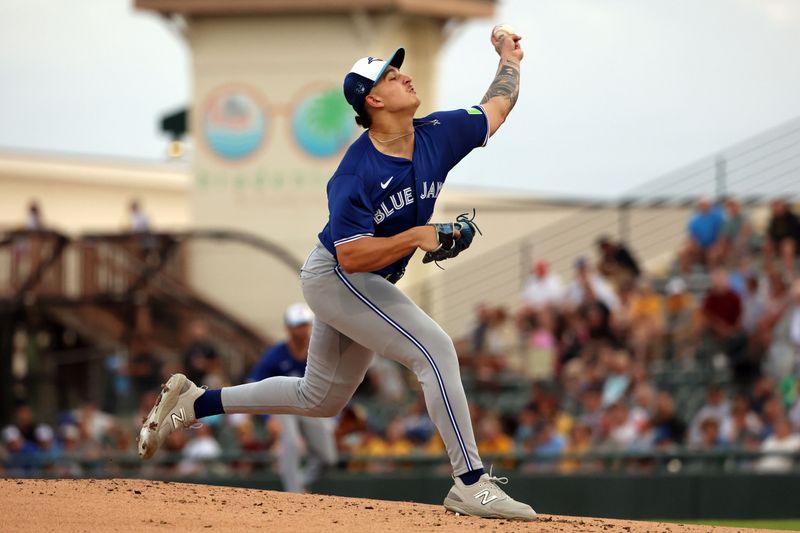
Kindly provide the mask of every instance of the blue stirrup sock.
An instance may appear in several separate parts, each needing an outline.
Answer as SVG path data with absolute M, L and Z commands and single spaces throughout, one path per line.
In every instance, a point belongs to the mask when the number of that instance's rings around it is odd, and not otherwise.
M 479 468 L 458 476 L 461 481 L 466 485 L 471 485 L 477 482 L 480 478 L 485 472 L 483 468 Z
M 224 412 L 221 399 L 221 389 L 209 389 L 196 399 L 194 403 L 195 417 L 199 419 L 204 417 L 216 415 L 225 413 Z

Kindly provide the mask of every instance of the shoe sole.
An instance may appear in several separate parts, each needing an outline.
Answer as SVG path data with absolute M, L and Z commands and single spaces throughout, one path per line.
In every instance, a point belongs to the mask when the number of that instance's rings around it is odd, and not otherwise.
M 179 397 L 187 378 L 181 375 L 173 375 L 169 379 L 162 387 L 161 391 L 153 407 L 144 422 L 140 432 L 138 448 L 139 456 L 143 459 L 148 459 L 152 457 L 158 449 L 157 435 L 159 427 L 158 422 L 162 417 L 162 413 L 168 412 L 174 408 L 178 401 Z
M 504 516 L 497 513 L 490 513 L 480 514 L 467 511 L 459 506 L 459 502 L 446 498 L 444 501 L 444 506 L 446 510 L 468 516 L 474 516 L 489 519 L 500 519 L 518 521 L 536 521 L 537 519 L 536 514 L 534 517 L 514 516 Z

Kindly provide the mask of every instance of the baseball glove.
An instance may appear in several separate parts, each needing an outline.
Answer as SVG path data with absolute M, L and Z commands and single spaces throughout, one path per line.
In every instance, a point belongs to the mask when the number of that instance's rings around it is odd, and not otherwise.
M 471 244 L 476 232 L 482 235 L 482 233 L 474 221 L 475 215 L 475 210 L 473 210 L 472 218 L 468 218 L 466 213 L 459 215 L 454 223 L 437 223 L 431 224 L 436 230 L 439 243 L 439 247 L 432 251 L 426 253 L 423 258 L 423 263 L 437 262 L 453 258 L 460 254 L 463 250 L 467 249 Z M 460 234 L 458 238 L 454 237 L 457 230 Z

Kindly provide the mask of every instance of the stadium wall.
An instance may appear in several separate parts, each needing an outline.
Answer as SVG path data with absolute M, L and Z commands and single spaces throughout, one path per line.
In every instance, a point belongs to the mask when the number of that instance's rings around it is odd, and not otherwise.
M 560 476 L 516 473 L 508 490 L 513 496 L 530 502 L 539 513 L 603 518 L 695 520 L 706 519 L 733 519 L 796 518 L 798 513 L 796 495 L 800 489 L 800 477 L 793 475 L 715 474 L 640 475 L 630 474 L 580 475 Z M 315 492 L 345 496 L 439 504 L 453 482 L 449 477 L 433 474 L 423 475 L 415 473 L 329 475 L 313 487 Z M 277 476 L 259 478 L 250 476 L 244 479 L 206 478 L 193 480 L 193 482 L 274 490 L 281 490 Z

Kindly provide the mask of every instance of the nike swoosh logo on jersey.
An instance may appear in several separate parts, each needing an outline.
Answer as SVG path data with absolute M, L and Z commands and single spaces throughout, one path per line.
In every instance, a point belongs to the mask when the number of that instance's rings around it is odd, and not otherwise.
M 382 189 L 386 189 L 392 180 L 393 180 L 394 176 L 391 176 L 387 181 L 379 183 Z

